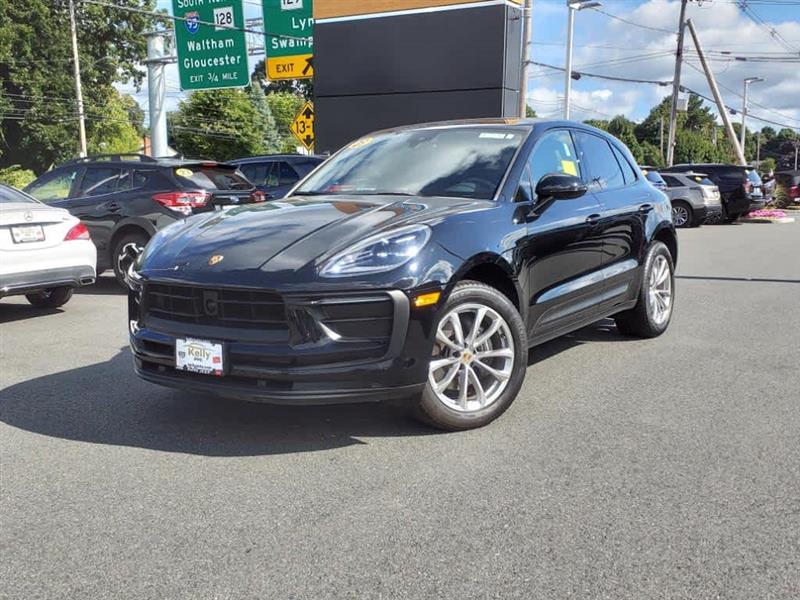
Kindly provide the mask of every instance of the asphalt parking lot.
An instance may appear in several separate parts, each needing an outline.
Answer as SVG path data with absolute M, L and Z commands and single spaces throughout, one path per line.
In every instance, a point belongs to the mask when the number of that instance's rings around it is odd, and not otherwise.
M 661 339 L 645 341 L 620 338 L 612 324 L 602 323 L 533 350 L 524 388 L 512 409 L 487 429 L 455 434 L 440 434 L 414 422 L 399 407 L 378 405 L 290 408 L 232 402 L 169 391 L 141 382 L 133 376 L 126 338 L 125 297 L 108 277 L 77 295 L 62 311 L 40 312 L 18 299 L 4 299 L 0 309 L 0 596 L 10 598 L 264 599 L 271 598 L 798 598 L 800 587 L 800 224 L 744 224 L 681 231 L 676 310 L 670 330 Z

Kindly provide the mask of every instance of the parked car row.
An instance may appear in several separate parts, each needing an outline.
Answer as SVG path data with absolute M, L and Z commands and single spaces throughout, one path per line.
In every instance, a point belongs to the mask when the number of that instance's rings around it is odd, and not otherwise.
M 641 166 L 642 170 L 649 182 L 668 196 L 672 204 L 674 224 L 678 227 L 697 227 L 706 222 L 732 222 L 749 212 L 763 207 L 766 200 L 763 192 L 761 179 L 754 168 L 718 163 L 687 163 L 659 169 L 648 166 Z

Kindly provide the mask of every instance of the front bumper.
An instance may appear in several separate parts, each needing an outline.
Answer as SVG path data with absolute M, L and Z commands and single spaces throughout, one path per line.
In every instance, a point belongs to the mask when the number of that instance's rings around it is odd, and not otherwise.
M 284 295 L 286 328 L 263 329 L 259 326 L 243 327 L 234 321 L 223 326 L 200 317 L 174 319 L 167 313 L 152 310 L 148 288 L 146 283 L 129 294 L 130 340 L 137 375 L 146 381 L 169 387 L 251 401 L 285 404 L 320 404 L 376 401 L 405 398 L 421 393 L 427 379 L 427 361 L 418 360 L 420 356 L 430 356 L 433 342 L 431 332 L 437 305 L 412 310 L 408 293 L 400 290 Z M 175 368 L 175 338 L 203 339 L 222 343 L 225 369 L 223 376 L 190 373 Z M 386 315 L 374 308 L 376 304 L 386 308 Z M 226 292 L 222 290 L 219 302 L 226 302 Z M 268 302 L 254 295 L 253 303 Z M 178 314 L 183 306 L 170 306 Z M 373 317 L 358 316 L 371 313 Z
M 0 275 L 0 297 L 33 293 L 54 287 L 77 287 L 94 283 L 96 276 L 95 267 L 88 265 L 14 273 Z

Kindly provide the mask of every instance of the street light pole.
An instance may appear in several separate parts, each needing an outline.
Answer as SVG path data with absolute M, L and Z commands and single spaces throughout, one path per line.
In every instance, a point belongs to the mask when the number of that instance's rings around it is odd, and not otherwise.
M 565 80 L 564 119 L 568 120 L 570 116 L 571 83 L 572 77 L 572 69 L 573 47 L 575 12 L 582 10 L 602 6 L 602 2 L 582 0 L 567 0 L 568 14 L 567 40 L 566 53 Z
M 740 138 L 740 143 L 743 154 L 745 151 L 746 129 L 746 120 L 748 107 L 747 102 L 749 85 L 752 83 L 765 81 L 765 79 L 760 77 L 750 77 L 744 79 L 743 105 L 742 112 Z
M 533 0 L 525 0 L 521 8 L 523 31 L 522 37 L 523 41 L 520 78 L 520 89 L 519 118 L 525 118 L 527 113 L 528 68 L 531 36 L 531 30 L 532 8 Z

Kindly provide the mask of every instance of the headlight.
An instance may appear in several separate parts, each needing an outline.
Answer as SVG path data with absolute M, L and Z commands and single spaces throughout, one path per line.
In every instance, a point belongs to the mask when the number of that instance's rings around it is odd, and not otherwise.
M 323 276 L 330 277 L 338 277 L 369 273 L 374 273 L 388 271 L 401 266 L 415 257 L 430 239 L 431 229 L 424 225 L 414 225 L 393 230 L 372 236 L 356 244 L 337 254 L 327 261 L 319 273 Z

